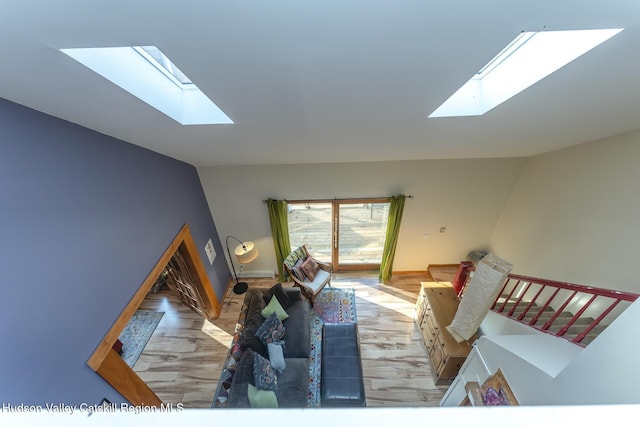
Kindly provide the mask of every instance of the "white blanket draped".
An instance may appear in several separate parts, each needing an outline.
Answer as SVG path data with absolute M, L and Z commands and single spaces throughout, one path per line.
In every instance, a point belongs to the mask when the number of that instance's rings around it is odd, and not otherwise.
M 458 342 L 466 341 L 475 334 L 498 294 L 513 266 L 491 252 L 480 260 L 470 281 L 467 285 L 455 316 L 451 324 L 446 328 Z

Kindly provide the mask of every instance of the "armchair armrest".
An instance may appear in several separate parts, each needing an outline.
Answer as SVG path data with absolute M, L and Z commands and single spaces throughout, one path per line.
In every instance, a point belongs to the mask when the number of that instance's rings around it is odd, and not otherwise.
M 331 273 L 332 271 L 332 265 L 329 263 L 323 263 L 316 260 L 317 265 L 318 263 L 319 268 L 323 270 Z

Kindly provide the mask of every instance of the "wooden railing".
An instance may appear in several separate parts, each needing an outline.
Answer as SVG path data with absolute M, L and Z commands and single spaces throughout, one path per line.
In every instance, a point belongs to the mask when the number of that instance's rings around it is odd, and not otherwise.
M 620 313 L 631 303 L 637 299 L 640 295 L 631 293 L 580 285 L 513 274 L 509 274 L 506 281 L 491 307 L 493 311 L 543 332 L 564 338 L 577 345 L 585 346 Z M 454 288 L 459 290 L 457 295 L 461 296 L 474 268 L 472 263 L 463 261 L 460 265 L 453 283 Z

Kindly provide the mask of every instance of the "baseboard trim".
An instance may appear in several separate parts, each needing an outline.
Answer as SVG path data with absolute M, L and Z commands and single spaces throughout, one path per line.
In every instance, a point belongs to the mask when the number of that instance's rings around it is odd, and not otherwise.
M 414 275 L 427 274 L 428 272 L 428 270 L 420 270 L 416 271 L 394 271 L 393 270 L 392 275 Z
M 245 271 L 239 272 L 238 277 L 239 278 L 272 278 L 276 277 L 274 271 L 264 270 L 248 270 L 250 271 Z
M 457 267 L 461 264 L 457 263 L 455 264 L 429 264 L 427 268 L 427 270 L 432 267 L 439 268 Z

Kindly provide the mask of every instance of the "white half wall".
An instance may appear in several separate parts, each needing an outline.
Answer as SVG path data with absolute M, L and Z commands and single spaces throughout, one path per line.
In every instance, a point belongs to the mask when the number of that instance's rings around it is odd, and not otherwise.
M 636 268 L 640 251 L 640 130 L 594 142 L 579 145 L 528 159 L 525 167 L 491 240 L 491 248 L 514 264 L 513 273 L 631 292 L 640 292 L 640 281 Z
M 394 271 L 413 271 L 426 270 L 428 264 L 456 263 L 464 259 L 468 251 L 486 247 L 525 162 L 522 158 L 501 159 L 439 160 L 295 165 L 223 166 L 199 167 L 198 171 L 215 223 L 222 240 L 228 235 L 255 241 L 260 253 L 259 259 L 244 267 L 246 275 L 251 271 L 277 271 L 267 209 L 263 201 L 269 197 L 281 199 L 316 199 L 382 197 L 398 194 L 415 195 L 406 202 L 394 267 Z M 439 233 L 440 227 L 446 227 L 446 233 Z

